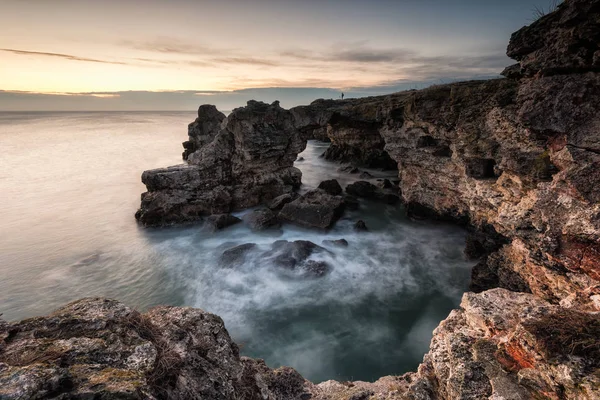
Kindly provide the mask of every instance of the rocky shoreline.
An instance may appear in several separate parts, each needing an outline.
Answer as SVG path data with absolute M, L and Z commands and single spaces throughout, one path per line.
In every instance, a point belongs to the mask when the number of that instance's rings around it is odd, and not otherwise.
M 309 138 L 327 138 L 332 142 L 327 158 L 383 168 L 399 168 L 397 188 L 374 188 L 362 183 L 345 192 L 390 201 L 401 200 L 411 217 L 451 220 L 471 228 L 466 254 L 480 260 L 472 273 L 471 292 L 465 293 L 461 305 L 436 328 L 430 348 L 417 372 L 382 378 L 374 383 L 330 381 L 315 385 L 290 368 L 270 369 L 261 361 L 241 357 L 219 317 L 193 308 L 159 307 L 141 314 L 115 301 L 93 298 L 69 304 L 50 315 L 14 323 L 0 322 L 0 399 L 44 398 L 315 399 L 599 399 L 600 393 L 600 0 L 566 0 L 558 9 L 512 35 L 507 53 L 519 63 L 506 69 L 504 79 L 455 83 L 390 95 L 343 101 L 320 100 L 291 110 L 253 101 L 226 117 L 212 106 L 202 106 L 184 144 L 183 165 L 144 172 L 142 179 L 148 188 L 136 217 L 143 225 L 156 226 L 197 221 L 205 217 L 264 204 L 277 219 L 326 230 L 353 201 L 330 182 L 299 197 L 294 193 L 301 183 L 301 172 L 292 166 Z M 215 228 L 231 219 L 213 216 Z

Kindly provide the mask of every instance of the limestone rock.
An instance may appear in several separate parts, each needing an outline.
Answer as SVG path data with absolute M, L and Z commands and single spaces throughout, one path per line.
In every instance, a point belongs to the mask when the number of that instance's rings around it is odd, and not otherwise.
M 230 399 L 234 398 L 305 399 L 311 384 L 290 368 L 271 370 L 259 361 L 240 358 L 238 346 L 230 339 L 221 318 L 198 309 L 173 307 L 157 307 L 144 314 L 130 309 L 117 301 L 90 297 L 67 305 L 49 315 L 4 325 L 1 330 L 10 332 L 10 341 L 5 336 L 0 343 L 0 399 L 44 399 L 91 398 L 114 399 Z
M 226 118 L 212 106 L 202 106 L 192 132 L 196 149 L 187 156 L 188 165 L 145 171 L 141 177 L 149 192 L 142 194 L 142 204 L 135 217 L 144 225 L 155 226 L 195 221 L 206 215 L 230 212 L 266 203 L 283 194 L 291 192 L 301 184 L 301 172 L 292 166 L 298 154 L 305 149 L 306 141 L 294 126 L 294 119 L 291 113 L 281 108 L 277 102 L 270 105 L 250 100 L 246 107 L 236 109 Z

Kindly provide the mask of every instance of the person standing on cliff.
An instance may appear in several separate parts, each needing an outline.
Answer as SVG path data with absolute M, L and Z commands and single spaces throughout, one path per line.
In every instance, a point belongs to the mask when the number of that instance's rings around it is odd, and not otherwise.
M 342 91 L 341 96 L 342 101 L 344 98 L 344 94 Z

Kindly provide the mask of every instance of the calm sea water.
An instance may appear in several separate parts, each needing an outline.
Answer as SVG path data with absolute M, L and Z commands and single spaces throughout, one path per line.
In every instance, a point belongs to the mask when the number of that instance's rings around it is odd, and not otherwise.
M 47 313 L 69 301 L 88 296 L 114 297 L 140 310 L 158 304 L 195 306 L 220 315 L 245 355 L 264 358 L 269 366 L 290 365 L 312 380 L 373 380 L 380 376 L 414 370 L 426 352 L 433 328 L 457 305 L 468 283 L 471 264 L 463 260 L 464 232 L 456 227 L 405 220 L 400 207 L 363 202 L 360 210 L 346 214 L 330 233 L 316 232 L 285 224 L 282 233 L 253 233 L 241 224 L 212 236 L 203 231 L 200 225 L 163 229 L 143 229 L 133 219 L 144 187 L 139 180 L 142 170 L 181 163 L 181 144 L 195 113 L 0 113 L 0 312 L 9 321 Z M 321 245 L 322 240 L 344 238 L 351 244 L 346 249 L 332 248 L 327 258 L 334 271 L 320 279 L 289 278 L 266 266 L 244 265 L 231 269 L 219 268 L 216 261 L 224 249 L 250 241 L 266 249 L 274 240 L 309 240 Z M 344 184 L 357 178 L 337 171 L 338 166 L 319 157 L 328 145 L 310 141 L 302 162 L 295 163 L 303 172 L 304 191 L 333 176 Z M 351 227 L 358 218 L 365 220 L 371 231 L 356 234 Z

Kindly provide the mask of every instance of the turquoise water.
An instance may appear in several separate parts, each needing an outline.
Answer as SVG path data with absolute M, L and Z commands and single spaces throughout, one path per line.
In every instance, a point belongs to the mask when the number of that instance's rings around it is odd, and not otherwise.
M 373 380 L 380 376 L 414 370 L 426 352 L 433 328 L 456 306 L 468 284 L 471 264 L 463 260 L 464 232 L 457 227 L 405 220 L 401 207 L 362 202 L 360 210 L 347 213 L 330 232 L 316 232 L 285 224 L 279 233 L 253 233 L 241 224 L 211 236 L 200 225 L 163 229 L 140 229 L 133 216 L 144 188 L 139 179 L 143 170 L 180 163 L 181 142 L 186 139 L 187 125 L 194 117 L 194 113 L 0 113 L 0 192 L 3 196 L 0 205 L 0 311 L 5 319 L 14 320 L 47 313 L 66 302 L 86 296 L 109 296 L 141 309 L 160 304 L 195 306 L 220 315 L 245 355 L 264 358 L 269 366 L 290 365 L 312 380 Z M 328 248 L 330 253 L 319 256 L 333 266 L 331 273 L 317 280 L 283 275 L 267 263 L 249 262 L 231 269 L 220 268 L 216 261 L 224 249 L 245 243 L 254 243 L 266 250 L 274 240 L 309 240 L 321 245 L 322 240 L 344 238 L 350 243 L 347 248 Z M 304 191 L 333 176 L 345 184 L 358 178 L 337 171 L 338 165 L 318 157 L 328 145 L 311 141 L 296 166 L 303 171 Z M 363 219 L 371 231 L 357 234 L 351 227 L 357 219 Z M 371 171 L 382 178 L 387 174 Z

